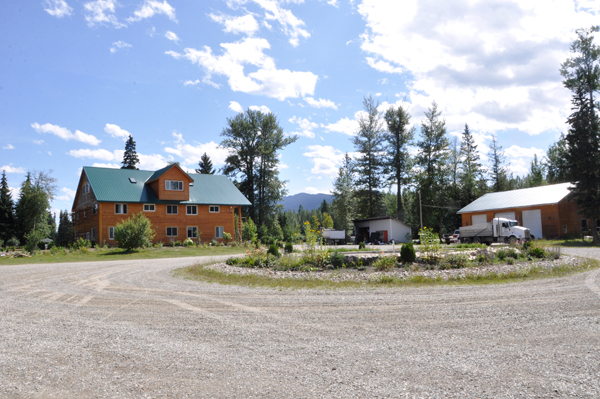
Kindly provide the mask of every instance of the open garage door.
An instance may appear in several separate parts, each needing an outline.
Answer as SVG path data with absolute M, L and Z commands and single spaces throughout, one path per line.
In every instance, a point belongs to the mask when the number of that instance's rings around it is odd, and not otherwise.
M 530 229 L 531 234 L 537 239 L 541 239 L 543 236 L 542 227 L 541 212 L 540 208 L 535 210 L 522 211 L 523 222 L 523 226 Z
M 496 213 L 495 216 L 497 218 L 506 218 L 512 220 L 516 220 L 515 217 L 515 213 L 514 211 L 512 212 L 508 212 Z
M 474 225 L 476 224 L 487 223 L 487 218 L 486 214 L 481 214 L 477 215 L 473 215 L 471 216 L 472 220 L 472 224 Z

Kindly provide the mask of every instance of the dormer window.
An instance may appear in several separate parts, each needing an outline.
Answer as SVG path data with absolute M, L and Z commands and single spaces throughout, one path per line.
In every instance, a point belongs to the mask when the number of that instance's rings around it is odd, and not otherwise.
M 90 191 L 90 185 L 87 183 L 83 185 L 82 190 L 82 194 L 84 194 L 84 195 L 89 193 Z
M 165 183 L 165 189 L 169 191 L 183 191 L 183 181 L 166 180 Z

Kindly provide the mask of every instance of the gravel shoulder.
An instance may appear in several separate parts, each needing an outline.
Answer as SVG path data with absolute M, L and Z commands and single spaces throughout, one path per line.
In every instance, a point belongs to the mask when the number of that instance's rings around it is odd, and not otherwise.
M 539 279 L 516 284 L 332 291 L 281 291 L 209 284 L 173 278 L 171 270 L 197 263 L 223 260 L 217 257 L 12 266 L 0 267 L 0 397 L 219 397 L 228 398 L 251 397 L 342 397 L 501 398 L 515 397 L 600 398 L 600 269 L 557 279 Z M 600 259 L 599 249 L 567 248 L 562 253 Z

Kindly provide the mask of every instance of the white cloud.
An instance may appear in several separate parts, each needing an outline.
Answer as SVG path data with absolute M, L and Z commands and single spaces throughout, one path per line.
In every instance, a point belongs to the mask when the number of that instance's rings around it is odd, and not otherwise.
M 31 126 L 39 133 L 50 133 L 55 135 L 67 141 L 72 140 L 78 141 L 92 145 L 97 146 L 102 140 L 98 140 L 95 136 L 84 133 L 78 130 L 73 133 L 67 129 L 59 126 L 47 123 L 43 125 L 39 125 L 38 123 L 33 123 Z
M 191 80 L 185 81 L 184 84 L 186 86 L 193 86 L 198 84 L 202 82 L 198 79 L 197 79 L 193 81 Z
M 314 138 L 315 136 L 313 130 L 320 126 L 319 125 L 305 118 L 302 118 L 294 116 L 288 120 L 290 122 L 298 125 L 300 130 L 299 131 L 295 131 L 289 134 L 293 134 L 309 138 Z
M 112 163 L 93 163 L 92 167 L 98 167 L 109 168 L 118 169 L 122 166 L 120 164 Z
M 254 105 L 249 107 L 250 110 L 259 111 L 265 114 L 269 113 L 271 112 L 269 108 L 268 107 L 263 105 L 261 106 L 256 106 Z
M 346 117 L 339 120 L 339 121 L 325 125 L 325 129 L 331 132 L 336 132 L 345 134 L 350 136 L 355 135 L 359 128 L 358 123 L 356 119 L 350 119 Z
M 8 144 L 5 146 L 1 148 L 6 149 L 11 150 L 15 148 L 14 146 L 9 143 L 10 144 Z
M 181 39 L 173 32 L 169 31 L 167 31 L 165 35 L 165 37 L 169 40 L 176 42 L 177 42 Z
M 138 155 L 140 162 L 138 165 L 139 169 L 144 170 L 157 170 L 164 167 L 168 164 L 168 160 L 159 154 L 153 154 L 147 155 L 138 153 Z
M 197 166 L 201 156 L 205 153 L 210 157 L 213 164 L 215 166 L 223 165 L 228 154 L 228 151 L 213 141 L 206 143 L 199 143 L 195 145 L 187 144 L 181 135 L 178 135 L 174 134 L 178 139 L 174 147 L 165 147 L 165 152 L 172 154 L 184 159 L 182 163 L 193 168 Z
M 224 27 L 223 31 L 230 33 L 239 34 L 243 34 L 247 36 L 251 36 L 259 29 L 259 25 L 253 15 L 249 14 L 240 17 L 236 17 L 221 15 L 209 14 L 209 17 L 214 21 L 220 23 Z
M 155 0 L 145 0 L 145 2 L 141 5 L 139 9 L 134 12 L 134 16 L 127 18 L 128 22 L 134 22 L 153 17 L 154 15 L 161 14 L 165 15 L 174 22 L 178 22 L 175 15 L 175 10 L 166 0 L 162 2 Z
M 546 154 L 545 150 L 533 147 L 526 148 L 515 145 L 513 145 L 503 151 L 506 157 L 506 166 L 508 170 L 516 175 L 521 176 L 527 175 L 529 173 L 530 165 L 536 154 L 539 163 Z
M 338 107 L 333 101 L 319 98 L 318 100 L 313 99 L 315 98 L 309 97 L 305 97 L 304 100 L 305 101 L 311 106 L 317 108 L 331 108 L 335 110 L 339 109 L 338 108 Z
M 46 141 L 42 140 L 33 140 L 33 141 L 35 144 L 40 145 L 44 143 Z
M 175 138 L 175 142 L 178 143 L 182 143 L 186 141 L 183 139 L 183 135 L 180 133 L 172 132 L 172 136 Z
M 228 108 L 238 113 L 243 113 L 244 111 L 244 110 L 240 104 L 238 102 L 234 101 L 230 101 L 230 104 Z
M 366 30 L 361 36 L 361 48 L 366 54 L 366 64 L 383 73 L 402 74 L 407 80 L 410 101 L 415 112 L 422 112 L 435 100 L 443 111 L 449 128 L 458 130 L 466 121 L 475 130 L 496 131 L 510 129 L 518 129 L 530 134 L 564 130 L 570 97 L 562 85 L 558 68 L 569 55 L 569 46 L 575 37 L 576 28 L 598 24 L 595 11 L 577 6 L 571 0 L 549 0 L 545 2 L 510 0 L 484 1 L 449 0 L 440 8 L 440 3 L 432 0 L 419 1 L 415 0 L 398 1 L 363 0 L 358 9 L 366 24 Z
M 126 26 L 126 25 L 118 21 L 115 15 L 115 9 L 117 2 L 114 0 L 95 0 L 84 4 L 84 9 L 85 19 L 90 27 L 101 25 L 112 24 L 116 29 Z
M 124 139 L 124 141 L 128 139 L 131 133 L 121 128 L 117 125 L 107 123 L 105 126 L 104 131 L 111 136 L 116 138 L 120 138 Z
M 68 201 L 72 201 L 75 197 L 76 191 L 65 187 L 64 186 L 61 190 L 62 193 L 64 193 L 64 195 L 58 196 L 56 198 L 57 200 Z
M 339 150 L 331 146 L 312 145 L 307 147 L 308 151 L 302 155 L 307 156 L 314 165 L 310 172 L 314 175 L 323 175 L 332 178 L 337 176 L 338 170 L 344 158 L 344 154 Z
M 85 158 L 96 159 L 105 161 L 109 161 L 122 160 L 124 150 L 116 150 L 113 152 L 103 149 L 79 149 L 77 150 L 70 150 L 67 154 L 72 156 L 76 158 Z
M 7 173 L 14 173 L 23 174 L 26 172 L 25 168 L 21 167 L 15 167 L 11 165 L 13 164 L 8 164 L 10 165 L 5 165 L 1 167 L 0 166 L 0 170 L 4 171 Z
M 112 53 L 116 53 L 118 50 L 127 48 L 131 48 L 133 46 L 130 44 L 122 41 L 112 42 L 112 47 L 110 48 L 110 52 Z
M 73 15 L 72 14 L 73 9 L 63 0 L 45 0 L 44 3 L 45 7 L 44 10 L 49 13 L 49 14 L 58 18 L 63 18 L 61 17 Z
M 241 41 L 233 43 L 222 43 L 221 46 L 224 50 L 222 55 L 214 55 L 211 48 L 206 46 L 201 50 L 186 48 L 183 55 L 172 50 L 165 53 L 177 59 L 184 58 L 203 68 L 209 81 L 213 74 L 226 76 L 231 90 L 252 94 L 264 95 L 282 100 L 313 94 L 318 76 L 310 72 L 291 71 L 286 69 L 281 70 L 276 68 L 274 59 L 264 54 L 264 50 L 271 48 L 268 41 L 261 38 L 246 38 Z M 244 71 L 245 64 L 259 69 L 246 75 Z

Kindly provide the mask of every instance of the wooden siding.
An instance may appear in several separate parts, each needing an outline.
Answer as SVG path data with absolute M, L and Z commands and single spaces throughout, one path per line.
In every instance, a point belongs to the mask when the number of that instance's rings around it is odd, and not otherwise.
M 151 183 L 150 186 L 157 195 L 160 200 L 172 200 L 189 201 L 189 183 L 193 181 L 179 168 L 173 167 L 167 171 L 157 180 Z M 165 181 L 167 180 L 183 181 L 183 191 L 174 191 L 165 189 Z
M 511 212 L 515 212 L 515 219 L 522 225 L 522 212 L 528 210 L 541 209 L 542 234 L 545 238 L 558 236 L 560 237 L 564 236 L 581 235 L 581 221 L 582 217 L 578 213 L 578 207 L 574 202 L 570 202 L 565 198 L 557 204 L 526 207 L 520 208 L 508 208 L 481 212 L 465 213 L 461 214 L 462 226 L 466 226 L 471 225 L 471 215 L 486 214 L 488 223 L 494 218 L 496 213 Z M 564 226 L 567 226 L 567 233 L 564 232 Z
M 220 206 L 220 213 L 209 213 L 209 205 L 196 205 L 198 209 L 198 215 L 186 215 L 186 205 L 178 204 L 178 215 L 166 214 L 167 205 L 161 204 L 155 204 L 155 212 L 142 212 L 150 220 L 155 231 L 154 243 L 161 242 L 165 245 L 171 241 L 184 241 L 187 237 L 187 227 L 197 227 L 198 231 L 202 233 L 200 237 L 201 242 L 209 242 L 215 238 L 215 226 L 223 226 L 223 231 L 229 233 L 234 237 L 234 223 L 235 207 Z M 109 227 L 114 227 L 119 223 L 135 214 L 143 211 L 143 203 L 127 203 L 127 214 L 115 214 L 115 203 L 100 203 L 98 213 L 91 218 L 88 211 L 87 217 L 83 218 L 81 212 L 79 220 L 74 220 L 74 228 L 80 237 L 85 237 L 85 232 L 91 232 L 91 227 L 96 227 L 96 243 L 101 244 L 105 243 L 110 246 L 115 246 L 116 242 L 109 239 Z M 167 237 L 166 232 L 167 227 L 177 227 L 178 233 L 177 237 Z

